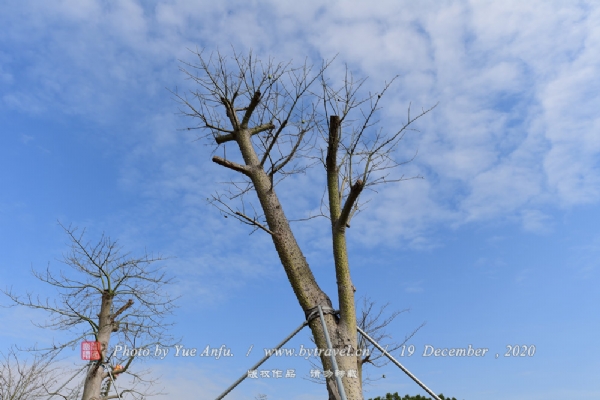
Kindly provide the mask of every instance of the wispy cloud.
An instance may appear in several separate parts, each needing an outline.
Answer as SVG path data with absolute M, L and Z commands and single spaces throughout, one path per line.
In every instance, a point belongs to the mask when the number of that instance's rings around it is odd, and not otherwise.
M 357 78 L 369 76 L 363 93 L 378 91 L 397 74 L 397 80 L 383 100 L 380 116 L 383 132 L 394 132 L 406 120 L 409 103 L 414 114 L 439 102 L 437 109 L 418 121 L 394 154 L 399 161 L 417 157 L 397 174 L 424 177 L 365 191 L 362 200 L 373 200 L 353 220 L 348 235 L 355 258 L 356 277 L 371 277 L 392 264 L 394 273 L 405 272 L 400 253 L 416 248 L 422 256 L 448 246 L 442 233 L 467 227 L 516 226 L 527 235 L 554 236 L 564 213 L 600 203 L 600 117 L 597 110 L 600 99 L 600 8 L 593 2 L 504 1 L 500 2 L 435 2 L 369 1 L 229 2 L 178 0 L 147 2 L 128 0 L 113 3 L 97 0 L 61 0 L 50 3 L 25 0 L 4 8 L 0 16 L 0 119 L 29 125 L 28 130 L 11 129 L 11 140 L 31 157 L 14 167 L 21 157 L 5 158 L 6 186 L 0 197 L 3 226 L 28 227 L 21 242 L 40 227 L 39 215 L 90 227 L 90 233 L 105 231 L 134 252 L 144 248 L 174 257 L 164 264 L 179 279 L 170 291 L 187 299 L 187 304 L 215 309 L 244 288 L 260 283 L 267 287 L 288 284 L 269 237 L 224 217 L 205 200 L 237 176 L 210 161 L 215 144 L 197 138 L 196 131 L 180 130 L 196 123 L 176 115 L 178 106 L 166 88 L 180 92 L 196 88 L 178 70 L 178 60 L 196 61 L 187 48 L 230 53 L 232 46 L 241 54 L 252 48 L 257 57 L 273 56 L 277 61 L 319 64 L 338 55 L 326 76 L 340 85 L 347 65 Z M 324 169 L 318 165 L 304 174 L 287 179 L 278 188 L 287 215 L 294 220 L 318 213 L 324 186 Z M 331 267 L 330 228 L 325 218 L 292 224 L 318 279 L 333 288 L 335 280 Z M 470 266 L 461 273 L 508 279 L 526 285 L 537 267 L 515 263 L 506 253 L 483 254 L 469 242 L 465 248 L 477 256 L 460 264 Z M 163 367 L 171 397 L 187 398 L 189 392 L 212 398 L 229 382 L 216 380 L 217 371 Z M 598 273 L 598 243 L 593 235 L 570 249 L 568 264 L 574 279 L 590 282 Z M 1 310 L 8 327 L 4 335 L 13 341 L 19 330 L 28 331 L 30 314 Z M 421 274 L 391 276 L 405 295 L 417 298 L 424 289 Z M 56 197 L 47 177 L 62 181 L 77 176 L 90 185 Z M 47 166 L 30 155 L 35 146 L 45 146 L 61 167 L 55 175 L 45 175 Z M 103 156 L 87 171 L 73 161 L 82 149 L 81 142 Z M 516 239 L 505 231 L 486 241 L 494 252 Z M 91 193 L 74 208 L 50 205 Z M 108 205 L 100 212 L 87 202 L 91 197 Z M 17 248 L 18 257 L 43 250 Z M 53 242 L 43 254 L 60 254 Z M 9 244 L 16 232 L 7 230 L 3 237 Z M 480 281 L 472 287 L 485 291 L 491 288 Z M 254 398 L 250 394 L 238 392 L 232 398 Z M 1 278 L 11 279 L 8 263 Z M 360 292 L 370 284 L 355 281 Z M 384 248 L 390 258 L 371 251 Z M 380 277 L 376 291 L 387 285 Z M 33 331 L 28 338 L 43 339 Z M 440 278 L 432 269 L 431 280 Z M 20 168 L 31 173 L 18 175 Z
M 501 4 L 455 3 L 441 7 L 403 7 L 391 1 L 386 7 L 368 7 L 360 2 L 352 7 L 320 6 L 309 2 L 302 9 L 283 8 L 278 3 L 254 9 L 241 6 L 211 7 L 211 13 L 202 14 L 199 7 L 187 1 L 159 4 L 154 9 L 127 0 L 112 8 L 95 1 L 62 2 L 56 7 L 35 6 L 27 18 L 11 22 L 4 38 L 27 47 L 43 39 L 47 44 L 41 54 L 24 54 L 7 64 L 12 77 L 17 65 L 26 61 L 28 66 L 15 76 L 39 87 L 34 93 L 10 84 L 3 97 L 6 105 L 24 112 L 51 112 L 57 105 L 64 111 L 102 119 L 114 112 L 126 100 L 163 91 L 161 84 L 172 87 L 182 82 L 176 72 L 175 58 L 189 59 L 184 48 L 212 28 L 216 34 L 202 40 L 257 48 L 260 54 L 265 46 L 275 50 L 275 57 L 302 59 L 305 54 L 329 57 L 338 53 L 357 73 L 370 76 L 374 86 L 400 72 L 400 86 L 393 96 L 427 105 L 442 101 L 429 120 L 422 124 L 417 165 L 427 180 L 435 180 L 439 190 L 432 190 L 427 185 L 409 192 L 426 211 L 411 209 L 408 224 L 405 214 L 392 212 L 377 222 L 387 232 L 398 237 L 399 226 L 430 226 L 451 221 L 460 223 L 522 212 L 543 203 L 557 206 L 594 202 L 600 197 L 597 155 L 600 152 L 599 124 L 592 105 L 597 103 L 598 10 L 557 5 L 504 2 Z M 196 168 L 181 164 L 165 179 L 183 190 L 194 190 Z M 152 143 L 157 152 L 173 146 L 172 128 L 182 123 L 169 118 L 160 122 L 164 128 Z M 393 101 L 383 115 L 391 123 L 404 113 L 407 102 Z M 281 33 L 299 31 L 306 35 L 286 35 L 286 47 L 265 36 L 271 29 Z M 209 16 L 218 14 L 229 15 L 228 26 L 245 27 L 233 32 Z M 398 200 L 396 208 L 409 199 L 391 188 L 388 196 Z M 129 164 L 123 176 L 128 183 L 135 176 L 136 164 Z M 168 168 L 173 152 L 165 152 L 157 161 Z M 282 16 L 264 25 L 261 11 Z M 182 32 L 192 27 L 191 17 L 197 27 L 190 36 Z M 303 43 L 310 44 L 301 58 L 298 51 Z M 134 153 L 149 143 L 137 142 Z M 342 64 L 333 67 L 334 74 Z

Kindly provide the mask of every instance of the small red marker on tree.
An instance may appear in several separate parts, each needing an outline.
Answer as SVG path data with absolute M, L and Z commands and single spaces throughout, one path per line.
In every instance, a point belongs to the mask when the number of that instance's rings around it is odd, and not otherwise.
M 101 343 L 96 341 L 83 341 L 81 344 L 81 360 L 101 360 Z

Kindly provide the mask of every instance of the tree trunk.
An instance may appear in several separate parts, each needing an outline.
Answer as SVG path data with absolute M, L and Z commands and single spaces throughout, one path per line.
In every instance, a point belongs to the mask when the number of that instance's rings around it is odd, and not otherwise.
M 82 400 L 101 400 L 101 385 L 106 376 L 102 365 L 105 361 L 107 357 L 107 351 L 113 326 L 113 322 L 111 316 L 111 310 L 113 302 L 114 294 L 105 290 L 102 294 L 102 300 L 99 318 L 99 331 L 98 329 L 96 340 L 101 343 L 102 348 L 101 355 L 99 360 L 91 364 L 85 379 Z
M 309 266 L 294 236 L 284 212 L 272 185 L 272 181 L 261 165 L 251 141 L 249 129 L 241 129 L 236 136 L 237 141 L 248 170 L 248 175 L 252 181 L 266 218 L 276 250 L 297 298 L 306 315 L 316 310 L 319 305 L 326 308 L 332 308 L 331 300 L 319 287 Z M 341 350 L 352 351 L 357 350 L 356 325 L 356 316 L 342 312 L 341 319 L 331 314 L 325 314 L 326 324 L 332 344 L 338 355 L 336 358 L 339 370 L 345 373 L 352 370 L 358 371 L 357 357 L 353 354 L 349 356 L 339 355 Z M 346 395 L 348 400 L 362 400 L 362 385 L 358 378 L 349 377 L 344 373 L 342 380 Z M 319 318 L 315 318 L 309 324 L 319 349 L 328 349 L 323 329 Z M 336 387 L 335 375 L 326 379 L 330 400 L 341 400 Z M 322 353 L 321 358 L 324 370 L 333 372 L 330 357 Z M 342 301 L 342 310 L 348 311 L 354 311 L 354 302 L 349 308 L 347 296 Z M 342 282 L 337 285 L 349 283 L 349 272 Z M 338 281 L 341 276 L 338 270 Z M 343 250 L 345 253 L 345 241 Z

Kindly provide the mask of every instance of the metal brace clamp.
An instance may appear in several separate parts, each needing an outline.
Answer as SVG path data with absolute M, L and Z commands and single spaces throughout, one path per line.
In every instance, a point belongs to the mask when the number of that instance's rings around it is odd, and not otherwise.
M 319 317 L 319 307 L 317 304 L 317 306 L 310 309 L 305 313 L 306 317 L 306 321 L 307 323 L 311 321 L 313 319 Z M 335 310 L 331 307 L 328 305 L 321 305 L 321 309 L 324 315 L 325 314 L 332 314 L 336 315 L 339 314 L 339 310 Z

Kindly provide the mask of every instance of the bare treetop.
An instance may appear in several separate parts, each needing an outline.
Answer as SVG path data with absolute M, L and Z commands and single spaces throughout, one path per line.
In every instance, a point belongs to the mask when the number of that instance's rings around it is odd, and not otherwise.
M 255 58 L 251 52 L 247 57 L 235 53 L 232 61 L 222 54 L 212 55 L 206 60 L 201 53 L 197 53 L 199 64 L 182 63 L 191 69 L 180 68 L 188 77 L 198 84 L 199 89 L 193 92 L 194 100 L 175 94 L 188 108 L 182 110 L 185 115 L 199 118 L 200 124 L 194 129 L 207 129 L 217 145 L 235 140 L 235 133 L 241 129 L 248 129 L 255 140 L 259 162 L 271 176 L 278 172 L 286 173 L 285 167 L 297 156 L 303 155 L 312 149 L 310 137 L 306 135 L 312 133 L 319 123 L 320 116 L 316 108 L 316 97 L 309 90 L 315 81 L 317 81 L 327 65 L 313 72 L 313 68 L 306 63 L 300 67 L 292 67 L 290 63 L 275 64 L 272 58 L 265 63 Z M 217 157 L 215 161 L 234 167 L 227 160 L 225 154 L 224 158 Z M 236 165 L 237 171 L 248 174 L 241 166 Z
M 133 257 L 128 253 L 123 253 L 117 242 L 104 235 L 94 245 L 84 240 L 85 229 L 77 234 L 77 229 L 61 225 L 70 239 L 71 248 L 61 261 L 71 269 L 71 274 L 61 270 L 56 274 L 49 265 L 43 272 L 32 270 L 33 275 L 40 280 L 57 288 L 59 296 L 51 302 L 47 299 L 43 300 L 29 292 L 25 297 L 14 294 L 12 290 L 5 292 L 16 304 L 44 310 L 50 313 L 51 317 L 49 321 L 35 324 L 39 327 L 60 330 L 79 329 L 77 336 L 71 341 L 52 347 L 51 350 L 73 346 L 90 334 L 97 335 L 99 328 L 98 315 L 99 304 L 98 299 L 104 294 L 109 294 L 116 302 L 112 317 L 117 323 L 122 320 L 127 322 L 120 331 L 125 335 L 151 335 L 164 339 L 170 324 L 165 324 L 162 320 L 166 314 L 171 313 L 174 307 L 173 300 L 164 291 L 163 285 L 171 282 L 159 268 L 150 265 L 165 258 L 159 256 L 153 256 L 146 254 L 140 257 Z
M 360 209 L 358 198 L 363 189 L 374 185 L 416 178 L 392 173 L 394 169 L 415 159 L 396 160 L 396 148 L 407 132 L 414 130 L 409 126 L 436 106 L 423 110 L 414 117 L 409 104 L 406 122 L 394 130 L 380 128 L 378 116 L 382 99 L 396 78 L 385 84 L 380 92 L 365 94 L 363 88 L 367 78 L 356 80 L 346 66 L 346 72 L 339 87 L 331 83 L 325 74 L 332 61 L 324 61 L 319 69 L 305 62 L 297 68 L 291 62 L 277 63 L 271 58 L 264 63 L 251 52 L 246 56 L 234 52 L 232 58 L 216 52 L 206 57 L 201 51 L 194 51 L 199 63 L 182 62 L 181 71 L 198 85 L 189 95 L 173 93 L 184 106 L 181 112 L 200 121 L 196 127 L 186 128 L 208 131 L 200 137 L 212 139 L 217 147 L 242 138 L 241 131 L 248 131 L 254 152 L 241 151 L 243 162 L 236 152 L 228 154 L 223 145 L 223 157 L 214 155 L 213 162 L 241 173 L 249 179 L 252 168 L 262 168 L 269 176 L 273 186 L 290 174 L 305 172 L 307 168 L 319 163 L 327 169 L 334 169 L 340 185 L 339 194 L 348 226 L 353 214 Z M 253 186 L 247 179 L 242 181 L 232 181 L 233 186 L 228 189 L 228 199 L 242 198 L 242 209 L 233 210 L 219 195 L 213 196 L 212 202 L 224 213 L 269 232 L 256 218 L 247 216 L 243 197 Z M 330 217 L 329 204 L 322 202 L 321 212 L 317 216 Z M 336 134 L 331 136 L 331 116 L 337 117 Z
M 360 208 L 359 198 L 364 189 L 378 184 L 403 180 L 404 176 L 390 176 L 393 169 L 411 160 L 396 160 L 396 148 L 413 122 L 431 110 L 423 110 L 414 118 L 408 110 L 407 121 L 401 126 L 390 130 L 378 127 L 377 115 L 382 97 L 388 90 L 393 80 L 377 93 L 364 95 L 361 88 L 365 80 L 355 81 L 348 69 L 339 89 L 324 76 L 331 62 L 323 62 L 319 69 L 305 63 L 299 67 L 275 62 L 271 59 L 264 63 L 254 57 L 251 51 L 246 57 L 234 52 L 232 60 L 218 52 L 207 57 L 197 51 L 198 64 L 183 62 L 182 71 L 198 85 L 187 95 L 174 94 L 183 105 L 182 113 L 200 122 L 193 129 L 208 131 L 204 136 L 223 148 L 223 156 L 214 155 L 211 161 L 242 175 L 242 181 L 231 180 L 227 195 L 214 194 L 211 201 L 220 211 L 269 234 L 297 299 L 307 318 L 319 307 L 330 311 L 324 318 L 328 331 L 332 333 L 333 348 L 359 350 L 365 344 L 357 340 L 357 323 L 354 295 L 356 289 L 351 280 L 345 232 L 352 217 Z M 324 167 L 326 185 L 319 187 L 323 180 L 312 181 L 302 188 L 302 192 L 325 193 L 322 198 L 320 212 L 303 219 L 321 216 L 330 219 L 333 256 L 338 293 L 339 311 L 333 309 L 331 299 L 318 285 L 307 260 L 295 237 L 276 190 L 277 183 L 290 174 L 306 172 L 307 167 L 320 164 Z M 336 357 L 336 362 L 340 369 L 357 373 L 342 378 L 342 385 L 349 399 L 362 399 L 362 363 L 370 360 L 353 355 Z M 313 319 L 309 323 L 317 346 L 322 350 L 328 346 L 324 328 Z M 330 399 L 341 399 L 338 384 L 331 376 L 326 380 Z M 332 370 L 334 363 L 328 357 L 320 356 L 324 370 Z M 233 143 L 234 154 L 227 154 L 226 145 Z M 248 193 L 255 195 L 248 204 L 244 197 Z M 231 200 L 237 200 L 241 207 L 229 205 Z M 254 216 L 246 214 L 251 207 Z M 253 206 L 256 199 L 260 207 Z M 263 215 L 256 212 L 259 207 Z

